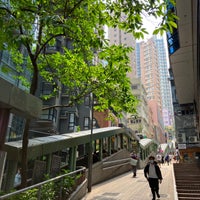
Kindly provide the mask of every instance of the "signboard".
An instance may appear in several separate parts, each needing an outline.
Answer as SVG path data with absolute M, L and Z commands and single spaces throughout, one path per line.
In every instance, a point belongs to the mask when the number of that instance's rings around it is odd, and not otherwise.
M 51 171 L 51 176 L 54 177 L 60 172 L 61 161 L 61 157 L 56 155 L 54 155 L 52 156 Z
M 186 149 L 186 144 L 178 144 L 178 149 Z
M 0 190 L 1 188 L 2 183 L 4 172 L 5 162 L 6 160 L 7 152 L 1 151 L 0 152 Z
M 35 160 L 32 179 L 32 184 L 35 184 L 40 182 L 44 180 L 44 176 L 46 172 L 46 163 L 45 161 Z

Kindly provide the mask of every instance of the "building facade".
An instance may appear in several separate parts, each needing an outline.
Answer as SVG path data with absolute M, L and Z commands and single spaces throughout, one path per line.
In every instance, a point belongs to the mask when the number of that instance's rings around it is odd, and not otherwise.
M 136 96 L 139 101 L 139 103 L 137 107 L 137 114 L 134 116 L 130 116 L 129 120 L 128 121 L 128 127 L 132 129 L 136 134 L 138 137 L 143 138 L 152 138 L 153 140 L 154 132 L 152 120 L 152 114 L 150 111 L 147 100 L 147 95 L 143 85 L 142 84 L 140 78 L 134 78 L 132 86 L 132 90 L 134 95 Z
M 131 68 L 131 72 L 130 72 L 127 74 L 130 79 L 131 82 L 133 82 L 133 78 L 136 77 L 136 58 L 135 53 L 136 45 L 136 41 L 132 34 L 130 33 L 125 32 L 121 30 L 116 27 L 117 28 L 109 28 L 108 31 L 108 37 L 110 44 L 114 44 L 118 45 L 122 44 L 128 47 L 130 47 L 134 49 L 135 50 L 130 53 L 129 54 L 130 64 Z
M 0 77 L 16 86 L 17 87 L 23 90 L 27 91 L 28 89 L 29 88 L 23 85 L 19 78 L 21 76 L 22 76 L 29 80 L 31 76 L 29 71 L 27 70 L 26 69 L 26 63 L 24 62 L 22 66 L 21 65 L 22 69 L 20 72 L 16 69 L 16 65 L 13 61 L 11 52 L 10 52 L 7 50 L 1 50 L 0 53 Z M 18 140 L 22 138 L 22 136 L 24 128 L 25 121 L 24 118 L 12 113 L 12 111 L 9 115 L 9 119 L 8 126 L 7 130 L 6 141 L 9 141 Z M 21 53 L 25 56 L 26 56 L 26 53 L 22 47 L 21 49 Z
M 164 127 L 162 113 L 162 101 L 160 87 L 159 61 L 158 52 L 156 44 L 152 37 L 146 41 L 140 42 L 139 48 L 140 54 L 140 62 L 141 80 L 147 93 L 147 99 L 150 110 L 151 110 L 154 127 L 154 138 L 160 142 L 164 141 L 165 136 L 164 133 Z
M 167 58 L 167 54 L 164 42 L 164 38 L 162 36 L 161 38 L 157 37 L 154 36 L 153 39 L 155 42 L 157 48 L 158 58 L 158 64 L 160 79 L 160 87 L 162 103 L 162 113 L 164 125 L 166 127 L 173 126 L 173 121 L 174 123 L 173 116 L 173 110 L 171 92 L 171 88 L 169 79 L 169 75 Z
M 199 60 L 200 56 L 199 50 L 200 38 L 198 37 L 200 33 L 200 1 L 176 0 L 176 6 L 170 4 L 168 7 L 169 10 L 177 15 L 179 19 L 178 21 L 174 21 L 178 24 L 177 29 L 174 28 L 173 33 L 167 32 L 167 38 L 168 48 L 170 60 L 170 79 L 172 83 L 173 91 L 172 89 L 174 111 L 175 119 L 175 126 L 177 146 L 182 154 L 184 161 L 191 161 L 196 159 L 200 159 L 200 142 L 199 131 L 200 133 L 199 124 L 200 120 L 199 116 L 200 106 L 199 99 L 200 95 L 199 90 L 200 76 L 199 74 L 200 64 Z

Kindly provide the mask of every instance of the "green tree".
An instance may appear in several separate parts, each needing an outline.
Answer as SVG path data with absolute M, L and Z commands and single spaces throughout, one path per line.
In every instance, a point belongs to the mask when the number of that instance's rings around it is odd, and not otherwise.
M 21 55 L 21 50 L 25 49 L 27 53 L 26 62 L 26 70 L 29 69 L 32 75 L 30 83 L 30 94 L 35 95 L 38 87 L 38 77 L 40 76 L 53 84 L 55 94 L 59 89 L 59 82 L 68 87 L 67 93 L 70 94 L 70 102 L 68 106 L 72 106 L 76 103 L 80 101 L 83 96 L 92 92 L 96 95 L 100 104 L 97 109 L 102 110 L 111 108 L 120 114 L 124 111 L 131 113 L 135 113 L 136 99 L 132 94 L 130 88 L 130 82 L 126 75 L 130 70 L 128 54 L 132 49 L 119 45 L 110 46 L 105 36 L 103 26 L 117 27 L 127 32 L 132 33 L 135 38 L 141 38 L 147 32 L 143 26 L 142 13 L 146 12 L 149 15 L 156 17 L 162 17 L 163 20 L 160 25 L 155 31 L 155 33 L 163 33 L 165 29 L 172 30 L 176 25 L 173 20 L 177 17 L 171 12 L 166 12 L 166 7 L 168 0 L 163 1 L 147 0 L 142 1 L 122 0 L 115 1 L 111 0 L 104 1 L 98 0 L 24 0 L 17 1 L 15 0 L 5 1 L 0 0 L 0 25 L 1 29 L 0 40 L 0 48 L 8 50 L 15 55 L 16 67 L 19 71 L 22 70 L 21 66 L 25 59 Z M 22 171 L 22 186 L 26 187 L 27 154 L 28 138 L 28 132 L 30 119 L 26 120 L 23 138 Z M 71 43 L 71 49 L 64 49 L 60 52 L 51 55 L 46 54 L 48 46 L 55 46 L 57 39 L 64 37 L 66 42 Z M 22 81 L 27 83 L 23 77 L 17 77 Z M 94 58 L 98 58 L 98 62 L 94 63 Z

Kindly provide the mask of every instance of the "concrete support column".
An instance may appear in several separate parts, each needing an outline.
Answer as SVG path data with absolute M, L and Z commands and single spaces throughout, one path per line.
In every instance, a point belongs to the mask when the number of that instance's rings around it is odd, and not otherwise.
M 123 149 L 123 134 L 120 134 L 120 149 Z
M 14 187 L 14 183 L 15 175 L 17 172 L 18 162 L 15 160 L 9 160 L 7 161 L 6 174 L 6 178 L 3 180 L 5 181 L 3 191 L 4 189 L 7 193 L 8 192 Z
M 111 137 L 108 137 L 108 154 L 111 155 Z
M 9 118 L 9 113 L 10 113 L 9 109 L 0 108 L 0 150 L 4 149 L 3 148 L 3 144 L 4 146 L 7 130 Z
M 89 153 L 89 145 L 91 144 L 87 143 L 85 145 L 85 152 L 87 156 Z
M 117 152 L 119 150 L 120 146 L 119 147 L 120 140 L 120 136 L 118 134 L 116 138 L 116 142 Z
M 53 154 L 49 154 L 47 157 L 47 173 L 50 174 L 51 169 L 52 155 Z
M 72 171 L 76 170 L 76 160 L 77 146 L 73 147 L 71 147 L 70 150 L 70 157 L 69 161 L 70 163 L 69 162 L 70 168 L 71 172 Z
M 99 158 L 101 162 L 103 158 L 103 139 L 99 139 Z

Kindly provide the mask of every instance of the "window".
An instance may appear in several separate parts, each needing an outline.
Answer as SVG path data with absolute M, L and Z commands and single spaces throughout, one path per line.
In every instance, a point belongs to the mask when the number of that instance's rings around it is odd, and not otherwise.
M 83 126 L 84 130 L 88 130 L 89 129 L 89 125 L 90 119 L 89 117 L 85 117 L 84 120 L 84 128 Z
M 90 98 L 88 94 L 86 97 L 85 95 L 84 101 L 84 105 L 89 106 L 90 104 Z
M 93 120 L 93 128 L 97 128 L 97 121 L 94 117 Z
M 74 130 L 75 120 L 75 114 L 73 113 L 69 113 L 69 120 L 68 129 L 70 130 Z
M 41 91 L 42 94 L 44 95 L 48 95 L 52 93 L 53 89 L 51 84 L 47 82 L 42 82 Z
M 52 109 L 43 110 L 42 112 L 41 119 L 50 120 L 54 121 L 57 119 L 55 118 L 57 111 L 56 110 L 52 108 Z M 47 108 L 49 105 L 46 105 Z

